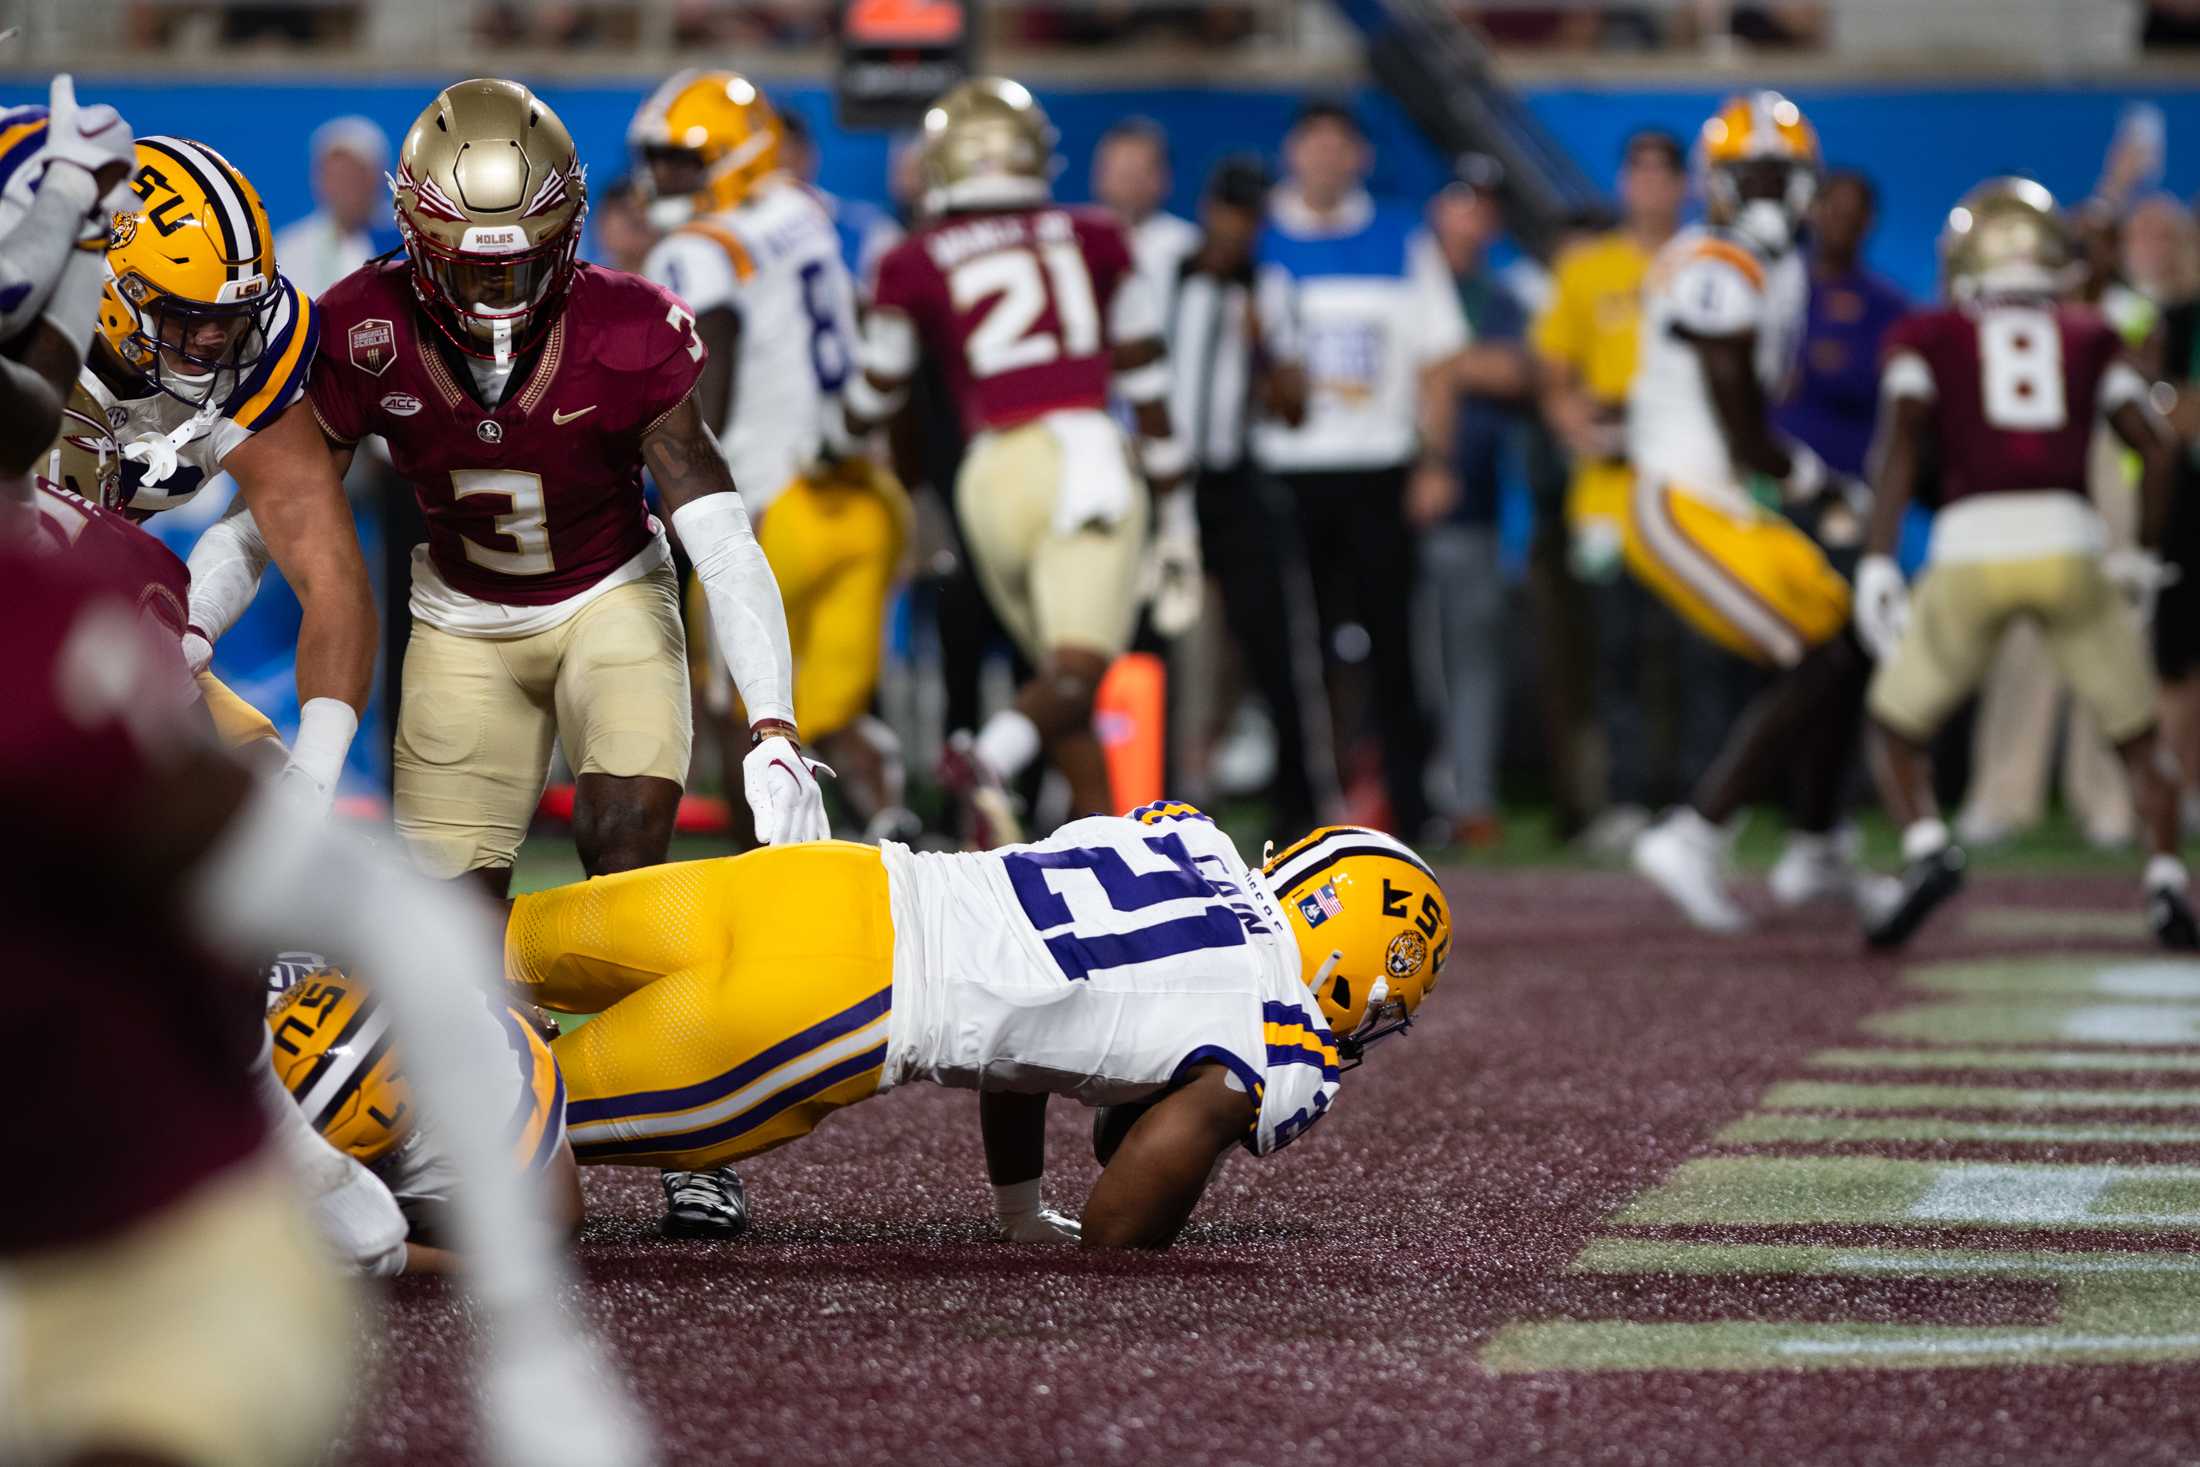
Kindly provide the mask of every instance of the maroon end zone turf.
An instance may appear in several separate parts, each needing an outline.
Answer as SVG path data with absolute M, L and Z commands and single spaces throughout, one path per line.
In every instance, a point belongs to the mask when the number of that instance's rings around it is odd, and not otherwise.
M 2012 1280 L 1565 1274 L 1591 1237 L 1918 1244 L 1918 1229 L 1629 1228 L 1607 1220 L 1692 1156 L 1752 1154 L 1713 1139 L 1820 1048 L 1861 1045 L 1858 1021 L 1895 1004 L 1901 963 L 1973 953 L 2047 951 L 2044 940 L 1988 941 L 1966 934 L 1962 909 L 2002 904 L 2125 910 L 2135 882 L 1983 881 L 1903 960 L 1863 956 L 1849 925 L 1830 915 L 1793 918 L 1740 943 L 1693 936 L 1629 879 L 1593 876 L 1493 876 L 1451 882 L 1461 937 L 1425 1021 L 1349 1077 L 1332 1117 L 1274 1161 L 1233 1160 L 1177 1250 L 1159 1257 L 1099 1258 L 990 1242 L 972 1095 L 916 1088 L 846 1112 L 810 1140 L 744 1167 L 757 1222 L 749 1240 L 724 1247 L 659 1242 L 654 1173 L 590 1173 L 583 1310 L 606 1335 L 674 1463 L 912 1461 L 931 1467 L 1009 1463 L 1603 1463 L 2168 1464 L 2200 1455 L 2200 1368 L 2157 1364 L 1894 1370 L 1491 1373 L 1476 1356 L 1502 1324 L 1559 1318 L 2037 1325 L 2055 1315 L 2053 1289 Z M 375 1361 L 377 1385 L 338 1461 L 418 1467 L 470 1460 L 472 1440 L 456 1379 L 468 1322 L 447 1289 L 411 1281 L 393 1292 Z M 1073 1208 L 1093 1176 L 1087 1112 L 1057 1102 L 1050 1142 L 1050 1200 Z M 2126 1232 L 2068 1238 L 1980 1229 L 1958 1246 L 2190 1249 L 2192 1242 Z

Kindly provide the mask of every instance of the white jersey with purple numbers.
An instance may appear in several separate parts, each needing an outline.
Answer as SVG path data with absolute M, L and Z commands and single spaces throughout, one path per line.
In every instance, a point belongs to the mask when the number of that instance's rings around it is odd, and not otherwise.
M 890 843 L 883 847 L 896 935 L 892 1010 L 882 1087 L 917 1079 L 961 1087 L 1055 1093 L 1094 1105 L 1150 1099 L 1200 1064 L 1219 1064 L 1259 1105 L 1246 1146 L 1267 1155 L 1305 1131 L 1328 1110 L 1339 1084 L 1336 1045 L 1302 976 L 1299 952 L 1275 901 L 1218 827 L 1189 806 L 1164 803 L 1124 817 L 1091 817 L 1068 823 L 1043 842 L 974 854 L 925 854 Z

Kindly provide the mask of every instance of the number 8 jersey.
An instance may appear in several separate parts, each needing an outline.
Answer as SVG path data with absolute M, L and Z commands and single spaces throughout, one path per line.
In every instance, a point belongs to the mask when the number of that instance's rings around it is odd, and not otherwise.
M 1047 1091 L 1097 1105 L 1147 1099 L 1199 1064 L 1221 1064 L 1258 1104 L 1258 1120 L 1245 1145 L 1266 1155 L 1305 1131 L 1328 1110 L 1338 1087 L 1339 1057 L 1318 1005 L 1303 981 L 1299 949 L 1272 897 L 1223 833 L 1204 816 L 1177 805 L 1150 808 L 1143 819 L 1091 817 L 1068 823 L 1043 843 L 974 854 L 921 854 L 890 843 L 884 846 L 895 940 L 893 993 L 883 1085 L 921 1079 L 949 1085 Z
M 414 558 L 411 612 L 430 626 L 459 635 L 512 637 L 554 627 L 606 591 L 641 578 L 670 558 L 663 530 L 643 503 L 641 439 L 692 392 L 706 356 L 688 310 L 670 294 L 639 277 L 579 264 L 558 320 L 533 356 L 518 361 L 496 395 L 469 379 L 482 364 L 464 361 L 424 328 L 405 263 L 397 261 L 365 266 L 326 291 L 318 303 L 323 327 L 308 393 L 325 434 L 342 445 L 380 434 L 397 471 L 413 485 L 428 525 L 428 543 Z

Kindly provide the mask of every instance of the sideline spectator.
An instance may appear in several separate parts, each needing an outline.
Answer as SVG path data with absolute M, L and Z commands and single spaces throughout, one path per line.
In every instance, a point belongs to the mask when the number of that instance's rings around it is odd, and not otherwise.
M 1254 467 L 1248 446 L 1254 418 L 1268 414 L 1290 423 L 1304 418 L 1306 384 L 1297 351 L 1289 280 L 1275 270 L 1256 280 L 1256 256 L 1269 185 L 1267 171 L 1257 158 L 1224 159 L 1209 179 L 1201 204 L 1202 235 L 1176 283 L 1169 325 L 1172 377 L 1171 419 L 1196 456 L 1194 485 L 1204 563 L 1223 607 L 1223 619 L 1275 729 L 1275 757 L 1268 795 L 1271 825 L 1287 831 L 1312 826 L 1335 799 L 1328 710 L 1323 695 L 1316 620 L 1303 550 L 1280 489 Z
M 1794 386 L 1775 414 L 1779 427 L 1816 451 L 1829 467 L 1850 476 L 1863 476 L 1878 406 L 1880 348 L 1883 337 L 1908 309 L 1907 299 L 1893 283 L 1864 267 L 1861 253 L 1877 218 L 1877 193 L 1871 182 L 1860 172 L 1841 170 L 1827 176 L 1811 212 L 1811 293 Z
M 1570 728 L 1550 731 L 1571 759 L 1579 744 L 1601 745 L 1604 808 L 1580 838 L 1592 851 L 1622 855 L 1648 823 L 1650 810 L 1683 787 L 1715 756 L 1725 731 L 1732 674 L 1725 656 L 1686 629 L 1658 599 L 1622 572 L 1621 529 L 1632 479 L 1625 458 L 1626 399 L 1636 366 L 1641 287 L 1652 257 L 1678 229 L 1688 186 L 1684 148 L 1672 133 L 1647 128 L 1632 135 L 1624 146 L 1618 185 L 1621 226 L 1575 246 L 1556 263 L 1551 301 L 1532 328 L 1545 419 L 1574 463 L 1566 513 L 1573 573 L 1584 584 L 1594 645 L 1596 734 Z M 1653 713 L 1670 714 L 1674 756 L 1660 778 L 1653 756 Z
M 1180 268 L 1201 242 L 1200 227 L 1162 209 L 1173 188 L 1170 151 L 1166 132 L 1159 123 L 1144 117 L 1130 117 L 1113 125 L 1100 139 L 1093 154 L 1090 184 L 1094 199 L 1117 215 L 1128 233 L 1138 272 L 1148 283 L 1166 318 Z
M 365 116 L 347 115 L 331 119 L 315 129 L 309 142 L 315 210 L 277 232 L 275 246 L 280 268 L 299 290 L 314 298 L 377 255 L 397 247 L 398 241 L 384 179 L 390 158 L 390 144 L 384 130 Z
M 660 233 L 649 221 L 646 208 L 632 175 L 621 175 L 608 183 L 601 195 L 591 200 L 589 224 L 594 236 L 591 258 L 608 267 L 637 274 Z
M 1522 342 L 1527 326 L 1526 312 L 1487 262 L 1487 251 L 1503 232 L 1501 164 L 1475 153 L 1460 160 L 1457 179 L 1430 202 L 1428 223 L 1456 286 L 1478 356 L 1502 356 L 1512 378 L 1508 391 L 1469 391 L 1460 400 L 1455 450 L 1458 501 L 1442 516 L 1417 517 L 1423 573 L 1433 595 L 1440 654 L 1443 735 L 1450 766 L 1449 832 L 1456 843 L 1479 848 L 1494 846 L 1502 838 L 1495 778 L 1506 668 L 1504 617 L 1507 592 L 1499 558 L 1498 516 L 1501 478 L 1516 446 L 1517 406 L 1528 394 L 1530 370 Z
M 1308 411 L 1303 426 L 1269 422 L 1256 428 L 1256 455 L 1286 483 L 1312 563 L 1342 750 L 1350 758 L 1357 733 L 1379 738 L 1390 829 L 1408 838 L 1419 838 L 1430 814 L 1424 784 L 1430 742 L 1416 695 L 1411 620 L 1415 559 L 1405 508 L 1410 482 L 1416 501 L 1448 503 L 1453 496 L 1451 440 L 1455 426 L 1454 366 L 1467 342 L 1466 324 L 1447 270 L 1414 209 L 1375 201 L 1364 188 L 1373 153 L 1354 114 L 1335 103 L 1304 106 L 1284 142 L 1289 179 L 1273 191 L 1261 256 L 1296 283 L 1309 383 Z M 1378 812 L 1369 805 L 1355 816 L 1374 824 Z

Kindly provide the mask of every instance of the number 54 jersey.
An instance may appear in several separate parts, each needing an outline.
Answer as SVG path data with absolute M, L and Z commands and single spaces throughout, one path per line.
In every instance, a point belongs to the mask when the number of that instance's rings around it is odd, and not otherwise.
M 323 431 L 341 444 L 379 433 L 398 472 L 413 485 L 429 527 L 425 556 L 416 550 L 411 610 L 429 625 L 464 636 L 521 636 L 558 624 L 596 594 L 643 577 L 670 558 L 667 543 L 643 499 L 641 440 L 691 393 L 706 355 L 684 305 L 641 277 L 579 264 L 562 311 L 532 359 L 517 362 L 497 404 L 485 408 L 467 376 L 473 369 L 422 328 L 404 263 L 368 264 L 329 289 L 318 301 L 323 328 L 309 392 Z
M 1272 897 L 1217 826 L 1184 805 L 1153 807 L 1140 818 L 1091 817 L 1068 823 L 1043 843 L 974 854 L 922 854 L 890 843 L 883 847 L 895 938 L 893 994 L 883 1086 L 919 1078 L 956 1086 L 1048 1091 L 1096 1105 L 1147 1099 L 1199 1064 L 1222 1064 L 1259 1106 L 1247 1149 L 1266 1155 L 1303 1133 L 1328 1110 L 1338 1088 L 1339 1058 L 1317 1003 L 1304 983 L 1296 944 Z

